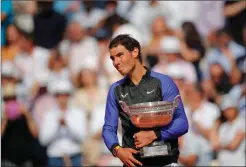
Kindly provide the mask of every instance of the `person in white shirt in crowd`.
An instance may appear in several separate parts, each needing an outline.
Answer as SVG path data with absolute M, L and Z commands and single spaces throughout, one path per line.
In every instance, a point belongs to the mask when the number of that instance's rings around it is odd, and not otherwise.
M 36 95 L 32 102 L 32 106 L 30 108 L 33 117 L 36 123 L 38 128 L 40 129 L 41 124 L 42 124 L 45 113 L 49 111 L 50 109 L 55 107 L 57 104 L 55 98 L 49 92 L 49 87 L 53 85 L 51 85 L 48 83 L 52 83 L 50 79 L 50 71 L 42 71 L 42 74 L 41 72 L 36 80 Z
M 222 125 L 218 124 L 214 128 L 211 134 L 211 138 L 213 145 L 214 150 L 218 152 L 218 165 L 223 166 L 244 166 L 246 165 L 245 158 L 245 124 L 245 117 L 240 117 L 239 114 L 236 100 L 234 99 L 229 95 L 224 95 L 221 102 L 220 107 L 226 120 L 225 122 L 221 124 Z
M 246 81 L 243 82 L 243 83 L 233 86 L 233 87 L 228 93 L 228 94 L 231 98 L 236 100 L 238 103 L 238 109 L 240 117 L 244 117 L 245 119 L 246 113 L 246 100 L 245 102 L 246 96 Z
M 23 81 L 23 85 L 28 88 L 27 93 L 31 100 L 34 96 L 33 92 L 32 91 L 35 81 L 35 80 L 41 72 L 47 70 L 48 68 L 48 63 L 50 54 L 48 50 L 44 48 L 36 46 L 34 43 L 33 34 L 24 32 L 25 31 L 21 31 L 21 36 L 19 41 L 19 45 L 21 50 L 21 53 L 17 55 L 14 61 L 14 63 L 16 67 L 20 73 L 20 77 L 21 77 Z
M 143 38 L 144 37 L 146 39 L 150 36 L 151 32 L 150 30 L 151 24 L 154 18 L 158 17 L 156 16 L 161 16 L 165 18 L 169 19 L 169 8 L 163 3 L 159 1 L 155 0 L 150 0 L 152 1 L 140 1 L 135 4 L 130 11 L 127 16 L 127 20 L 132 24 L 137 27 L 137 28 L 140 32 Z
M 68 67 L 66 62 L 65 57 L 64 57 L 60 54 L 59 50 L 55 49 L 54 49 L 50 51 L 52 52 L 51 53 L 49 61 L 49 71 L 50 69 L 49 79 L 51 82 L 57 80 L 61 79 L 70 80 L 71 78 Z
M 95 38 L 87 35 L 85 28 L 81 26 L 79 22 L 74 20 L 69 23 L 68 22 L 67 33 L 67 38 L 63 40 L 60 44 L 59 48 L 61 55 L 65 57 L 65 60 L 67 60 L 69 71 L 72 77 L 73 82 L 75 82 L 77 74 L 82 67 L 86 66 L 97 69 L 98 65 L 99 57 L 99 49 L 98 44 Z
M 151 28 L 150 28 L 151 30 L 150 35 L 146 42 L 146 46 L 147 47 L 143 48 L 143 53 L 144 57 L 143 58 L 150 69 L 156 64 L 158 60 L 157 56 L 161 51 L 161 43 L 160 41 L 166 36 L 172 35 L 172 31 L 167 24 L 166 18 L 160 15 L 160 16 L 155 17 L 152 21 Z
M 96 2 L 92 1 L 81 0 L 81 1 L 83 5 L 84 9 L 83 11 L 81 10 L 73 15 L 72 20 L 77 20 L 85 29 L 89 29 L 95 27 L 107 14 L 105 10 L 95 7 L 94 4 Z
M 102 166 L 121 166 L 124 164 L 117 158 L 115 158 L 103 143 L 102 132 L 102 127 L 104 123 L 105 109 L 105 103 L 95 107 L 92 113 L 90 123 L 89 121 L 90 131 L 91 141 L 95 142 L 94 143 L 94 145 L 90 145 L 84 146 L 88 149 L 90 149 L 95 150 L 90 153 L 92 153 L 91 158 L 95 160 L 96 164 L 93 165 Z M 122 135 L 121 130 L 119 130 L 117 133 L 120 143 L 122 142 Z M 119 119 L 118 128 L 118 129 L 121 129 L 121 122 Z
M 225 20 L 223 12 L 224 1 L 197 1 L 197 16 L 194 22 L 197 27 L 199 32 L 203 38 L 206 38 L 212 31 L 220 28 L 224 26 L 225 24 Z
M 234 84 L 236 84 L 239 82 L 241 74 L 240 73 L 240 69 L 237 67 L 236 60 L 244 56 L 246 52 L 244 47 L 238 44 L 233 40 L 228 31 L 225 27 L 216 31 L 216 36 L 217 40 L 216 47 L 211 49 L 207 51 L 206 59 L 208 66 L 215 63 L 221 64 L 223 68 L 228 75 L 232 75 Z M 205 79 L 206 79 L 210 77 L 208 71 L 209 70 L 205 71 Z
M 220 116 L 220 111 L 217 105 L 207 101 L 204 96 L 202 88 L 198 85 L 189 85 L 188 84 L 186 94 L 187 92 L 187 99 L 189 110 L 191 113 L 187 115 L 190 115 L 191 120 L 189 126 L 190 124 L 190 131 L 192 131 L 195 135 L 199 137 L 199 142 L 202 147 L 201 149 L 203 153 L 199 160 L 201 162 L 198 162 L 204 166 L 208 166 L 212 160 L 212 147 L 210 141 L 210 132 L 215 122 Z
M 198 6 L 199 1 L 162 1 L 163 5 L 164 3 L 167 9 L 168 9 L 169 13 L 168 25 L 172 28 L 175 29 L 179 29 L 177 28 L 181 27 L 182 22 L 187 21 L 195 22 L 198 16 L 199 9 Z
M 66 165 L 71 166 L 81 166 L 83 161 L 82 162 L 81 144 L 85 137 L 87 132 L 86 119 L 85 111 L 72 106 L 69 101 L 71 95 L 73 91 L 72 85 L 69 81 L 65 80 L 59 80 L 52 83 L 52 86 L 50 88 L 51 93 L 55 96 L 58 106 L 51 109 L 45 113 L 40 129 L 39 138 L 41 145 L 47 146 L 48 166 L 62 166 Z
M 178 164 L 182 166 L 205 166 L 210 163 L 205 162 L 203 157 L 204 156 L 204 152 L 203 147 L 200 141 L 200 137 L 195 135 L 194 132 L 190 131 L 188 133 L 183 136 L 179 137 L 178 141 L 179 145 L 180 153 L 179 157 Z
M 191 63 L 184 60 L 183 60 L 181 55 L 180 54 L 180 43 L 179 39 L 173 36 L 165 36 L 161 41 L 161 52 L 158 56 L 158 63 L 154 66 L 152 70 L 161 73 L 166 74 L 168 69 L 168 66 L 173 63 L 177 63 L 181 68 L 182 66 L 182 71 L 184 71 L 186 75 L 186 77 L 185 78 L 188 83 L 196 83 L 197 81 L 196 72 L 194 67 Z
M 22 79 L 18 70 L 14 64 L 14 63 L 10 61 L 6 61 L 2 63 L 1 72 L 1 82 L 2 86 L 4 86 L 8 84 L 15 84 L 16 92 L 17 99 L 23 103 L 27 108 L 28 104 L 28 100 L 27 100 L 29 95 L 28 95 L 26 91 L 27 91 L 27 87 L 21 83 Z

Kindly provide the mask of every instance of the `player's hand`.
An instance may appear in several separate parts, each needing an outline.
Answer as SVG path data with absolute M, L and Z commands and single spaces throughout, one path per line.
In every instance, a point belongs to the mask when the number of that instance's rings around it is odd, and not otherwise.
M 152 130 L 150 131 L 141 131 L 135 134 L 134 134 L 133 138 L 134 138 L 136 148 L 138 149 L 148 145 L 152 143 L 153 141 L 157 139 L 157 137 L 154 131 Z
M 135 159 L 132 154 L 136 154 L 140 152 L 131 148 L 119 148 L 117 152 L 117 157 L 121 160 L 124 165 L 131 167 L 135 167 L 136 165 L 141 166 L 142 166 L 142 163 Z

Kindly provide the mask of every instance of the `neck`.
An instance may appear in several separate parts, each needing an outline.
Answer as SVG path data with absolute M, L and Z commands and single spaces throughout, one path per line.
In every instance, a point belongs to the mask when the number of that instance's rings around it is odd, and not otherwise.
M 29 45 L 31 46 L 27 49 L 27 53 L 30 55 L 31 55 L 34 49 L 34 45 Z
M 135 85 L 138 85 L 141 80 L 143 76 L 146 72 L 147 71 L 142 64 L 138 61 L 133 69 L 128 76 Z

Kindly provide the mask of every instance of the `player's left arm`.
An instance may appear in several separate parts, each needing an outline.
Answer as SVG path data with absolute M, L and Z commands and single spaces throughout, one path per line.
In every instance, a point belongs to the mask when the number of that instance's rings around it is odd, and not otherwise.
M 154 131 L 158 139 L 167 140 L 173 139 L 177 139 L 178 137 L 183 135 L 188 132 L 188 127 L 189 127 L 187 118 L 185 112 L 181 97 L 179 96 L 179 101 L 178 105 L 175 110 L 173 116 L 173 118 L 170 124 L 166 126 L 161 128 L 160 130 L 156 130 Z M 177 95 L 178 96 L 179 94 L 180 96 L 178 88 L 174 82 L 170 77 L 167 77 L 163 83 L 162 86 L 162 93 L 163 101 L 173 101 Z

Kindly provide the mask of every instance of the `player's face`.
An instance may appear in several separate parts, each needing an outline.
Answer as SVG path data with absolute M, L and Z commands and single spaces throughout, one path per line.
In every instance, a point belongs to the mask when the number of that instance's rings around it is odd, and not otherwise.
M 132 51 L 132 52 L 127 50 L 123 45 L 119 45 L 110 49 L 110 57 L 112 61 L 114 66 L 121 75 L 123 75 L 123 76 L 128 74 L 134 69 L 136 61 L 138 61 L 137 59 L 138 54 L 138 50 L 137 48 Z

